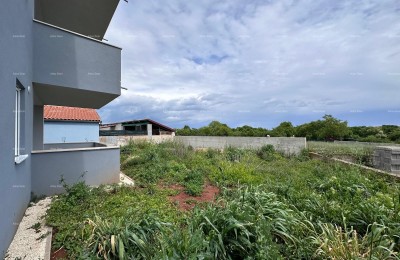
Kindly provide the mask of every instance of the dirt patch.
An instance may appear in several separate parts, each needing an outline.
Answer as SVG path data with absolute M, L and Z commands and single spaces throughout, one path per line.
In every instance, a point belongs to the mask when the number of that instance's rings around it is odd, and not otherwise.
M 50 257 L 50 260 L 63 260 L 68 259 L 68 255 L 66 250 L 62 247 L 61 248 L 54 250 L 52 249 Z M 52 237 L 52 244 L 58 231 L 57 228 L 53 228 Z
M 63 248 L 61 248 L 57 250 L 52 252 L 51 254 L 51 258 L 50 258 L 51 260 L 64 259 L 62 260 L 68 259 L 67 251 Z
M 180 191 L 180 193 L 176 195 L 172 196 L 169 197 L 169 200 L 174 203 L 178 206 L 180 210 L 185 211 L 193 209 L 196 204 L 206 202 L 213 202 L 220 191 L 219 188 L 208 183 L 204 186 L 202 194 L 199 196 L 191 196 L 185 193 L 184 191 L 184 187 L 176 184 L 168 186 L 168 188 Z

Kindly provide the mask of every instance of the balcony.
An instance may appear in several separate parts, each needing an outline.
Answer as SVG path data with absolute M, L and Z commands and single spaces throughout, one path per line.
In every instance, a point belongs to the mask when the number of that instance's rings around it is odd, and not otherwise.
M 103 184 L 118 183 L 120 170 L 120 151 L 118 146 L 109 146 L 98 143 L 63 143 L 61 144 L 44 144 L 44 150 L 40 150 L 32 151 L 32 192 L 37 195 L 51 195 L 61 193 L 65 191 L 60 183 L 62 177 L 69 185 L 78 181 L 85 181 L 86 184 L 96 186 Z
M 105 105 L 117 97 L 121 94 L 121 48 L 108 44 L 102 42 L 98 40 L 49 24 L 40 21 L 34 20 L 33 27 L 34 36 L 33 79 L 33 83 L 35 98 L 35 105 L 42 105 L 49 104 L 53 105 L 87 107 L 90 108 L 99 108 Z
M 100 40 L 102 40 L 117 7 L 119 3 L 119 0 L 35 0 L 35 13 L 34 15 L 35 19 L 84 35 Z

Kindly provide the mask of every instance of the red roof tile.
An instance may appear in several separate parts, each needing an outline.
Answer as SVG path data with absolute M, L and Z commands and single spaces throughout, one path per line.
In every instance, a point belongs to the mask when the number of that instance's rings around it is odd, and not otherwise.
M 83 108 L 74 107 L 56 106 L 45 105 L 44 108 L 44 120 L 54 120 L 77 121 L 87 121 L 100 122 L 101 120 L 96 110 L 95 109 Z

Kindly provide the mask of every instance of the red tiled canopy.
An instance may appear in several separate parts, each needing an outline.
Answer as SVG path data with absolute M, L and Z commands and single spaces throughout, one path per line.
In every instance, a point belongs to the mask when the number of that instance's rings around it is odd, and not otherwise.
M 99 116 L 96 110 L 95 109 L 85 108 L 72 107 L 58 106 L 45 105 L 44 108 L 44 120 L 52 120 L 75 121 L 86 121 L 99 122 L 101 121 Z

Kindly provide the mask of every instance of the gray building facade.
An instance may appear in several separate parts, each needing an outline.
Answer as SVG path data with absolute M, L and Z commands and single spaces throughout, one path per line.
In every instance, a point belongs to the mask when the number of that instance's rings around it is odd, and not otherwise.
M 30 200 L 31 192 L 37 190 L 44 194 L 50 194 L 63 191 L 58 186 L 53 191 L 54 182 L 63 175 L 72 182 L 77 175 L 85 172 L 89 185 L 91 180 L 109 182 L 118 181 L 119 167 L 119 148 L 96 145 L 87 146 L 66 147 L 62 144 L 45 147 L 43 140 L 43 105 L 73 106 L 99 109 L 120 95 L 121 65 L 121 49 L 101 42 L 120 0 L 2 0 L 0 11 L 0 122 L 0 215 L 0 258 L 4 256 Z M 98 179 L 98 169 L 103 157 L 107 157 L 107 172 L 102 172 Z M 54 166 L 61 161 L 69 161 L 62 170 Z M 50 172 L 44 169 L 55 169 Z

